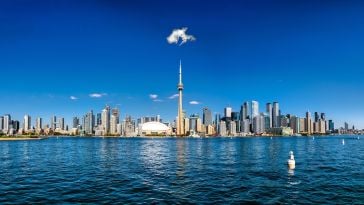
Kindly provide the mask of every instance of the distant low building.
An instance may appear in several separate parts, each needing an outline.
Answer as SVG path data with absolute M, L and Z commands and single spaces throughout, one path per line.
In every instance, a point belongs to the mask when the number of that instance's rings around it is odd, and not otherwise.
M 271 128 L 267 130 L 268 135 L 269 134 L 283 136 L 288 136 L 293 135 L 293 132 L 292 128 L 288 127 L 278 127 L 276 128 Z

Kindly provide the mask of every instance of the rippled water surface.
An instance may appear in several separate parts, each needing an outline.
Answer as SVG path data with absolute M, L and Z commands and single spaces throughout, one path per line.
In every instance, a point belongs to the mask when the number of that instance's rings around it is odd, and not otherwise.
M 107 138 L 53 138 L 37 141 L 0 141 L 0 204 L 7 203 L 19 204 L 24 203 L 39 203 L 43 204 L 58 203 L 125 203 L 184 204 L 188 203 L 199 204 L 229 204 L 254 202 L 267 204 L 271 203 L 302 204 L 312 203 L 317 204 L 364 204 L 364 135 L 361 140 L 354 136 L 342 136 L 338 137 L 316 137 L 315 139 L 303 137 L 266 138 L 262 137 L 246 138 L 177 139 Z M 288 170 L 286 163 L 290 149 L 294 151 L 296 160 L 296 169 L 292 171 Z M 345 137 L 345 146 L 341 143 Z

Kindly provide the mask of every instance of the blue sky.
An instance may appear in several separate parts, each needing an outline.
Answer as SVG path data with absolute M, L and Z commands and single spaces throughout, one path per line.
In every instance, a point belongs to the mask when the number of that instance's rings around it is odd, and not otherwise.
M 263 111 L 266 102 L 279 101 L 282 112 L 303 116 L 306 110 L 323 112 L 339 126 L 345 121 L 364 129 L 364 78 L 364 2 L 358 1 L 214 1 L 116 1 L 106 0 L 100 1 L 54 0 L 45 1 L 15 0 L 11 1 L 0 1 L 0 67 L 1 71 L 0 102 L 0 114 L 10 113 L 19 120 L 25 114 L 44 117 L 46 121 L 54 114 L 65 117 L 69 123 L 71 116 L 80 116 L 92 109 L 97 113 L 107 104 L 120 107 L 122 115 L 130 114 L 135 117 L 160 114 L 166 120 L 175 119 L 177 100 L 168 98 L 176 93 L 179 59 L 182 59 L 184 78 L 184 106 L 188 114 L 200 113 L 204 105 L 221 114 L 228 104 L 236 111 L 244 101 L 258 100 Z M 179 46 L 167 44 L 166 38 L 174 28 L 188 27 L 188 33 L 196 37 L 196 41 Z M 150 99 L 150 94 L 158 95 L 159 103 Z M 93 93 L 105 94 L 98 98 L 89 97 Z M 199 101 L 199 105 L 190 105 L 189 101 Z M 69 96 L 75 96 L 78 100 L 72 100 Z

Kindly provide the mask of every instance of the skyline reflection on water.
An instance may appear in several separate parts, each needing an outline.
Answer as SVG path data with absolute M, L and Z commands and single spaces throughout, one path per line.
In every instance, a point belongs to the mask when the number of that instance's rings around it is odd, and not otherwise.
M 135 203 L 139 202 L 152 203 L 241 203 L 253 202 L 264 203 L 336 203 L 340 204 L 353 203 L 362 203 L 364 199 L 364 141 L 352 136 L 332 136 L 311 138 L 303 137 L 279 137 L 271 139 L 267 137 L 193 139 L 165 138 L 64 138 L 53 138 L 37 141 L 0 141 L 0 194 L 0 203 L 105 203 Z M 289 170 L 286 163 L 290 149 L 295 153 L 296 169 Z M 347 143 L 342 144 L 343 137 Z

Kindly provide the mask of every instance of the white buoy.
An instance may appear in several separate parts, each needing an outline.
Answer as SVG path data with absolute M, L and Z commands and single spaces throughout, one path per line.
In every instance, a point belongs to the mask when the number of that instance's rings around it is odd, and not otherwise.
M 345 145 L 345 140 L 343 138 L 342 143 L 342 145 Z
M 293 153 L 293 151 L 290 151 L 289 153 L 289 157 L 290 157 L 287 161 L 289 168 L 290 169 L 295 169 L 295 161 Z

